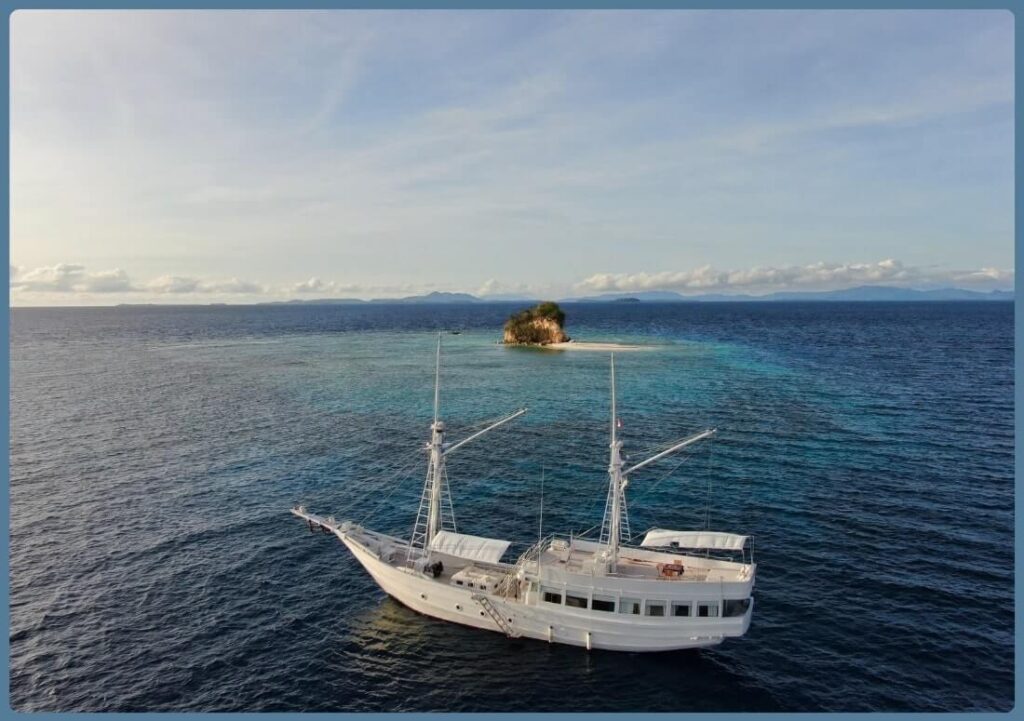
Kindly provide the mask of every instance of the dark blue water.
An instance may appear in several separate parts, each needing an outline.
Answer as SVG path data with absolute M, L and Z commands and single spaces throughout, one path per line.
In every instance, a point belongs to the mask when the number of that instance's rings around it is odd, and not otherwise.
M 568 307 L 570 333 L 584 339 L 653 343 L 660 348 L 618 356 L 624 442 L 634 454 L 709 424 L 721 435 L 666 478 L 674 463 L 653 468 L 631 484 L 632 527 L 700 527 L 709 509 L 711 528 L 754 534 L 759 565 L 756 614 L 748 636 L 707 651 L 628 656 L 517 640 L 423 618 L 386 598 L 335 540 L 309 531 L 287 511 L 296 502 L 388 532 L 408 533 L 426 468 L 420 450 L 430 418 L 433 330 L 460 328 L 462 335 L 445 335 L 443 414 L 454 431 L 527 404 L 528 416 L 453 456 L 450 467 L 459 530 L 530 542 L 537 534 L 539 475 L 545 473 L 545 530 L 586 529 L 601 520 L 607 447 L 607 357 L 603 353 L 512 350 L 494 344 L 510 306 L 19 309 L 11 310 L 11 696 L 16 710 L 236 710 L 1009 710 L 1013 703 L 1013 307 L 1005 303 L 917 304 L 599 304 Z

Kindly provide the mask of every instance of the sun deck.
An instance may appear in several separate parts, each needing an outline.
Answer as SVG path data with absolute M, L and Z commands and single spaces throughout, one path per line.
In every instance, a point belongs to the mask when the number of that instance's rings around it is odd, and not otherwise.
M 691 582 L 731 582 L 748 580 L 752 567 L 748 564 L 716 559 L 622 547 L 613 571 L 605 570 L 600 547 L 591 542 L 577 540 L 567 548 L 561 549 L 548 546 L 541 555 L 541 564 L 547 568 L 562 568 L 567 574 L 580 575 L 599 575 L 644 580 Z

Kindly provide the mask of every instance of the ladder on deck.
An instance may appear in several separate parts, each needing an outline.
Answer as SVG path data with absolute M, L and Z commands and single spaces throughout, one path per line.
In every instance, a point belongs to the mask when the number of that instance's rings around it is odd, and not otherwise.
M 620 490 L 619 493 L 620 525 L 620 541 L 624 541 L 628 542 L 632 537 L 629 522 L 628 508 L 624 491 Z M 612 494 L 615 492 L 610 484 L 606 500 L 606 505 L 599 542 L 602 545 L 607 545 L 610 541 L 610 534 L 611 524 L 610 517 L 612 506 Z
M 520 635 L 509 620 L 502 617 L 498 610 L 490 600 L 485 596 L 481 594 L 473 594 L 471 598 L 480 605 L 495 622 L 499 627 L 510 638 L 516 638 Z
M 411 561 L 416 547 L 427 552 L 427 527 L 431 494 L 432 472 L 428 470 L 428 475 L 422 491 L 416 519 L 407 549 L 407 560 Z M 449 482 L 446 470 L 443 470 L 442 485 L 440 501 L 440 529 L 445 529 L 457 532 Z

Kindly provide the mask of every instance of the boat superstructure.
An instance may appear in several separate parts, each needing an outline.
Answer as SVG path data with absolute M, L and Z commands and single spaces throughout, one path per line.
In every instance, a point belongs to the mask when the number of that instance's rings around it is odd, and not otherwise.
M 446 442 L 446 426 L 440 418 L 440 337 L 435 379 L 434 416 L 427 445 L 428 467 L 419 509 L 409 538 L 400 538 L 308 512 L 302 505 L 291 510 L 314 528 L 336 535 L 386 593 L 413 610 L 444 620 L 521 637 L 592 648 L 628 651 L 657 651 L 714 646 L 726 638 L 742 636 L 750 626 L 756 565 L 746 536 L 707 530 L 689 531 L 650 529 L 638 545 L 630 545 L 626 492 L 632 473 L 715 434 L 712 428 L 672 444 L 644 460 L 627 466 L 623 460 L 616 413 L 614 356 L 611 360 L 611 430 L 608 497 L 599 538 L 544 535 L 512 563 L 502 562 L 511 542 L 457 532 L 444 464 L 448 454 L 527 412 L 523 408 L 455 443 Z

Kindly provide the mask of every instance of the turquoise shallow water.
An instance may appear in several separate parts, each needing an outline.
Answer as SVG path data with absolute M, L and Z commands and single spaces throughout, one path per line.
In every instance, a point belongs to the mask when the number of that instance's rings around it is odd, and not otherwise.
M 604 500 L 608 410 L 608 355 L 505 348 L 494 343 L 508 305 L 218 308 L 14 309 L 11 315 L 11 694 L 19 710 L 1007 710 L 1013 704 L 1013 308 L 1008 304 L 596 304 L 569 307 L 570 333 L 583 339 L 644 343 L 657 349 L 617 356 L 624 448 L 631 456 L 712 424 L 721 434 L 668 476 L 672 462 L 635 478 L 630 491 L 632 529 L 701 527 L 709 512 L 711 528 L 754 534 L 759 565 L 756 614 L 749 636 L 709 651 L 642 655 L 585 652 L 465 629 L 418 616 L 383 596 L 338 543 L 308 531 L 286 512 L 295 503 L 404 535 L 412 523 L 426 465 L 418 446 L 428 437 L 435 331 L 459 328 L 461 335 L 445 334 L 442 409 L 454 435 L 525 404 L 529 415 L 453 455 L 449 469 L 460 530 L 528 543 L 536 537 L 540 473 L 545 474 L 545 529 L 580 531 L 599 522 Z

